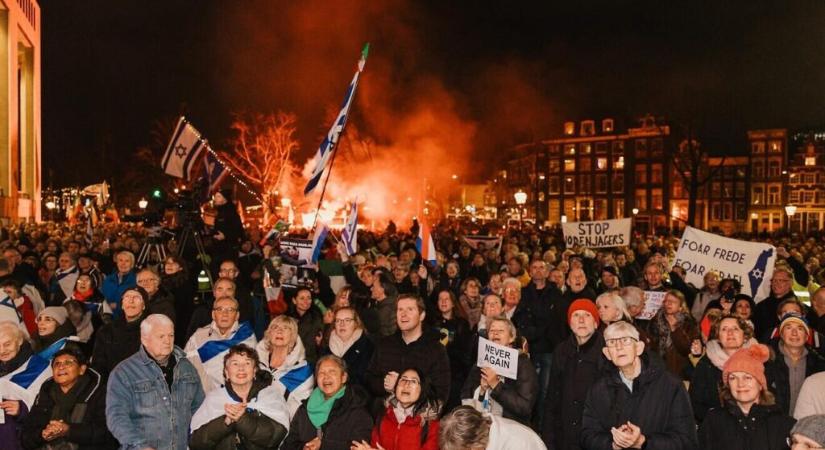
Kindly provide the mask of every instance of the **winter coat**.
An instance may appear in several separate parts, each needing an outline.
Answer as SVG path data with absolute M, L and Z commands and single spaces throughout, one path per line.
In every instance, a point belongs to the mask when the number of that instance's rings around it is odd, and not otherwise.
M 306 359 L 312 366 L 318 358 L 318 346 L 316 343 L 316 337 L 322 334 L 324 328 L 323 315 L 316 306 L 312 305 L 308 311 L 303 316 L 299 315 L 293 304 L 287 315 L 296 319 L 298 323 L 298 334 L 304 346 L 306 354 Z
M 715 408 L 709 411 L 699 430 L 700 447 L 704 450 L 782 450 L 787 449 L 786 439 L 795 423 L 794 419 L 782 413 L 776 405 L 766 406 L 756 404 L 751 407 L 749 414 L 745 415 L 735 403 L 729 403 L 725 407 Z
M 120 317 L 105 325 L 97 332 L 95 345 L 93 350 L 91 366 L 106 377 L 113 370 L 116 365 L 137 352 L 141 346 L 140 339 L 140 325 L 145 315 L 131 322 L 127 322 L 125 318 Z
M 787 293 L 779 298 L 772 294 L 757 304 L 751 318 L 755 328 L 754 336 L 761 342 L 769 342 L 772 331 L 779 325 L 779 319 L 777 316 L 777 309 L 779 305 L 783 300 L 796 298 L 792 289 Z
M 121 304 L 121 295 L 129 288 L 137 286 L 136 281 L 136 272 L 132 270 L 125 274 L 121 274 L 116 271 L 105 277 L 100 289 L 107 301 L 116 305 L 112 308 L 113 312 L 116 317 L 122 315 Z
M 791 391 L 789 375 L 789 369 L 787 365 L 783 354 L 779 348 L 779 342 L 773 342 L 771 345 L 771 360 L 765 365 L 766 375 L 769 384 L 769 388 L 775 395 L 777 405 L 783 414 L 789 415 L 794 413 L 790 410 L 791 396 Z M 806 362 L 805 373 L 806 378 L 816 373 L 825 371 L 825 358 L 809 348 L 805 357 Z
M 426 413 L 408 417 L 399 425 L 393 406 L 388 406 L 380 421 L 373 430 L 371 442 L 372 446 L 378 448 L 378 444 L 386 450 L 438 450 L 438 436 L 439 424 L 437 411 L 430 411 Z
M 662 357 L 669 372 L 680 378 L 686 379 L 687 368 L 691 365 L 689 358 L 691 346 L 694 340 L 700 339 L 700 330 L 689 314 L 685 314 L 682 321 L 675 330 L 671 330 L 664 315 L 664 309 L 661 309 L 654 318 L 650 326 L 653 348 Z M 667 348 L 663 348 L 669 339 L 670 344 Z
M 547 310 L 532 304 L 529 304 L 522 299 L 516 307 L 510 320 L 517 329 L 519 336 L 527 340 L 530 353 L 548 353 L 553 350 L 547 345 L 545 334 L 548 320 L 548 315 L 543 311 Z
M 607 374 L 613 366 L 604 356 L 602 351 L 605 344 L 602 334 L 598 331 L 585 343 L 579 346 L 575 336 L 570 336 L 555 349 L 550 370 L 550 382 L 544 404 L 544 415 L 542 427 L 542 438 L 549 449 L 566 450 L 578 450 L 584 404 L 588 391 L 595 382 Z
M 446 320 L 439 316 L 435 320 L 432 327 L 440 337 L 440 341 L 446 348 L 450 364 L 451 380 L 450 397 L 445 406 L 447 411 L 460 404 L 460 394 L 461 388 L 474 361 L 471 361 L 470 343 L 472 338 L 468 322 L 462 318 L 456 317 Z
M 31 337 L 32 348 L 35 353 L 42 351 L 61 339 L 75 335 L 76 331 L 74 326 L 68 318 L 63 324 L 60 324 L 52 334 L 45 336 L 36 335 Z
M 403 340 L 401 331 L 385 337 L 379 341 L 374 352 L 366 373 L 366 382 L 369 393 L 378 398 L 384 398 L 387 394 L 384 388 L 384 377 L 388 372 L 393 371 L 400 373 L 407 368 L 414 367 L 418 369 L 429 377 L 439 399 L 444 404 L 449 397 L 450 383 L 450 364 L 446 350 L 439 340 L 439 336 L 429 330 L 425 329 L 420 338 L 408 344 Z
M 532 281 L 521 290 L 521 302 L 525 303 L 538 317 L 540 331 L 532 339 L 528 339 L 531 354 L 550 353 L 570 334 L 569 326 L 567 320 L 567 309 L 570 305 L 563 300 L 563 294 L 554 284 L 547 282 L 545 288 L 539 291 L 535 285 Z
M 85 384 L 78 393 L 70 417 L 66 421 L 69 426 L 68 434 L 63 438 L 54 442 L 65 442 L 77 444 L 79 450 L 100 450 L 117 448 L 117 443 L 107 428 L 105 411 L 106 395 L 106 387 L 102 376 L 93 369 L 88 368 L 82 377 L 87 377 Z M 53 379 L 48 379 L 41 387 L 40 392 L 23 426 L 22 439 L 23 447 L 27 449 L 37 449 L 47 444 L 42 437 L 41 433 L 53 418 L 53 411 L 56 405 L 51 392 L 55 389 L 59 389 Z
M 520 353 L 518 361 L 518 380 L 503 378 L 490 393 L 490 398 L 502 407 L 502 416 L 529 426 L 534 404 L 539 394 L 538 380 L 535 368 L 526 354 Z M 466 404 L 476 404 L 478 400 L 481 371 L 479 367 L 475 365 L 471 370 L 463 386 L 461 394 L 462 401 Z
M 719 394 L 722 381 L 722 370 L 715 365 L 707 354 L 699 360 L 694 369 L 689 387 L 689 392 L 691 403 L 695 418 L 697 423 L 701 423 L 704 419 L 708 411 L 712 408 L 718 408 L 722 406 Z
M 366 333 L 362 333 L 361 337 L 340 357 L 347 363 L 348 383 L 352 384 L 356 384 L 366 388 L 366 382 L 365 375 L 370 361 L 375 350 L 375 345 L 372 340 Z M 328 345 L 322 348 L 320 352 L 320 356 L 324 356 L 332 353 Z
M 23 448 L 18 437 L 28 416 L 29 410 L 25 402 L 21 400 L 19 403 L 19 412 L 17 416 L 5 415 L 5 421 L 0 424 L 0 443 L 3 443 L 4 450 L 17 450 Z M 24 340 L 16 356 L 9 361 L 5 362 L 0 362 L 0 377 L 6 376 L 18 369 L 29 360 L 32 355 L 31 345 Z
M 155 314 L 165 314 L 173 323 L 176 321 L 175 298 L 170 292 L 161 286 L 157 292 L 149 298 L 149 300 L 146 305 L 146 315 Z
M 660 450 L 696 450 L 698 445 L 697 434 L 689 399 L 682 382 L 662 368 L 649 364 L 647 356 L 643 354 L 641 371 L 638 377 L 634 380 L 632 393 L 620 378 L 619 369 L 611 369 L 610 373 L 596 382 L 588 393 L 583 412 L 581 438 L 580 442 L 583 448 L 590 450 L 611 450 L 613 441 L 611 428 L 621 426 L 629 421 L 639 427 L 646 438 L 646 448 Z
M 184 346 L 188 337 L 186 333 L 188 326 L 195 308 L 194 299 L 196 292 L 196 287 L 192 280 L 188 277 L 186 271 L 183 270 L 171 275 L 162 275 L 161 287 L 170 292 L 174 300 L 175 316 L 175 340 L 177 345 Z
M 353 386 L 346 386 L 345 394 L 340 399 L 336 400 L 331 410 L 327 421 L 320 430 L 321 440 L 321 450 L 349 450 L 353 441 L 369 441 L 373 424 L 372 418 L 367 409 L 367 395 L 360 388 Z M 289 433 L 281 446 L 281 450 L 301 450 L 306 443 L 319 436 L 319 431 L 310 420 L 307 411 L 307 401 L 305 401 L 295 415 L 290 425 Z

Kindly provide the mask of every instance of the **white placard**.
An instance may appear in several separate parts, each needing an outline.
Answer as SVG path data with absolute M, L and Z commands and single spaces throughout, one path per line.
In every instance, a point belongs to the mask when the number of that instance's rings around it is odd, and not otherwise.
M 519 351 L 516 349 L 497 344 L 483 337 L 479 337 L 477 367 L 488 367 L 493 369 L 498 375 L 512 379 L 517 379 L 518 361 Z
M 727 238 L 686 226 L 675 257 L 674 264 L 683 267 L 686 273 L 686 281 L 698 287 L 704 286 L 703 276 L 712 270 L 718 272 L 721 278 L 730 278 L 738 280 L 741 284 L 741 293 L 749 295 L 757 301 L 770 296 L 770 284 L 776 259 L 776 251 L 773 245 Z
M 645 306 L 643 310 L 637 318 L 637 319 L 648 320 L 652 319 L 662 306 L 665 297 L 667 293 L 666 292 L 648 291 L 644 291 L 645 301 Z
M 580 245 L 589 248 L 601 248 L 608 247 L 625 246 L 630 244 L 631 218 L 584 222 L 575 222 L 561 223 L 567 248 L 571 248 Z

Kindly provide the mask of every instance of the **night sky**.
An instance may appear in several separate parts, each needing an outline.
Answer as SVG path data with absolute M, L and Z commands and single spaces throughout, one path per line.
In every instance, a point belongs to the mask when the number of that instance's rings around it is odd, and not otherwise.
M 312 155 L 352 75 L 363 42 L 373 45 L 351 122 L 362 133 L 391 148 L 398 139 L 397 128 L 426 111 L 435 111 L 436 122 L 457 121 L 474 131 L 459 153 L 471 162 L 461 169 L 470 179 L 483 179 L 513 144 L 558 135 L 564 119 L 632 118 L 650 112 L 696 128 L 700 138 L 720 147 L 714 150 L 736 152 L 746 129 L 762 127 L 804 127 L 825 125 L 825 2 L 817 1 L 546 1 L 515 7 L 519 2 L 442 1 L 282 1 L 264 0 L 224 1 L 40 0 L 43 16 L 43 185 L 60 186 L 98 182 L 105 173 L 116 184 L 139 147 L 158 145 L 151 132 L 157 120 L 169 120 L 183 111 L 217 147 L 230 136 L 231 113 L 285 111 L 297 113 L 302 162 Z

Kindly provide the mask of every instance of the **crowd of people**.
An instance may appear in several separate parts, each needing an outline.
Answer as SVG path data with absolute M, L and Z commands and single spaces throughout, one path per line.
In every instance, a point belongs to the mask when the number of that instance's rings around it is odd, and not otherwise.
M 0 229 L 0 381 L 0 446 L 4 449 L 439 449 L 812 449 L 825 447 L 825 298 L 822 236 L 757 236 L 776 246 L 778 257 L 767 298 L 750 298 L 736 280 L 709 271 L 700 287 L 686 282 L 683 269 L 670 266 L 679 237 L 635 235 L 631 246 L 606 249 L 566 248 L 558 229 L 495 230 L 447 221 L 433 228 L 438 256 L 435 262 L 424 261 L 416 245 L 417 230 L 360 231 L 357 254 L 349 254 L 334 236 L 325 244 L 322 258 L 340 263 L 343 282 L 321 269 L 298 285 L 281 284 L 279 238 L 258 242 L 261 233 L 237 227 L 229 194 L 218 194 L 219 219 L 210 238 L 208 261 L 185 248 L 154 264 L 135 261 L 147 234 L 131 223 L 99 226 L 90 240 L 82 228 L 47 222 Z M 504 376 L 493 367 L 477 365 L 479 343 L 483 338 L 518 353 L 516 376 Z M 463 239 L 465 235 L 503 233 L 500 244 L 488 246 Z M 651 315 L 645 313 L 650 291 L 663 294 L 662 306 Z M 202 267 L 211 272 L 212 284 L 198 285 Z

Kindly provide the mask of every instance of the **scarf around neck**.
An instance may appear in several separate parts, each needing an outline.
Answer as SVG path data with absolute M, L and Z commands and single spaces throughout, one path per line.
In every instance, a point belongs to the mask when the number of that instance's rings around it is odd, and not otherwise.
M 362 329 L 356 329 L 348 341 L 344 341 L 334 330 L 330 335 L 328 344 L 331 352 L 342 359 L 345 353 L 350 349 L 352 345 L 360 339 L 363 333 Z
M 321 428 L 328 420 L 332 408 L 337 400 L 344 396 L 346 389 L 344 385 L 338 392 L 328 399 L 325 399 L 323 393 L 319 388 L 315 388 L 312 392 L 307 403 L 307 413 L 310 420 L 316 428 Z

